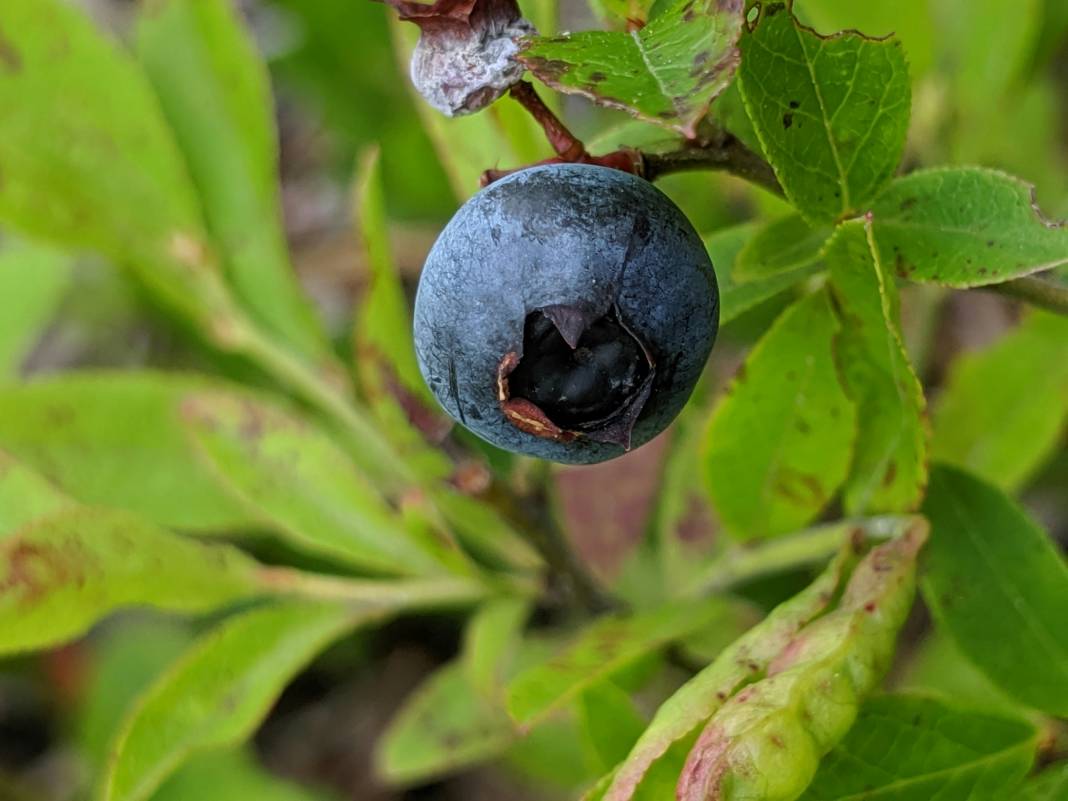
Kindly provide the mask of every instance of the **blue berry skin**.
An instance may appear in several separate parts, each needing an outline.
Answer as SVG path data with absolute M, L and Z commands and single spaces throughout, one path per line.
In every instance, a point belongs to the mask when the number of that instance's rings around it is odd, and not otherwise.
M 714 271 L 702 241 L 677 206 L 649 182 L 620 171 L 589 165 L 562 164 L 540 166 L 516 172 L 488 186 L 464 204 L 443 230 L 426 260 L 416 298 L 414 331 L 418 360 L 423 376 L 447 414 L 479 436 L 503 449 L 564 463 L 591 464 L 620 456 L 626 451 L 622 444 L 597 440 L 596 432 L 580 433 L 564 441 L 523 431 L 503 413 L 498 382 L 500 364 L 512 352 L 522 359 L 527 316 L 547 307 L 576 308 L 590 320 L 607 315 L 616 315 L 652 355 L 651 387 L 629 434 L 631 447 L 640 446 L 658 434 L 677 416 L 691 394 L 712 349 L 718 326 L 718 291 Z

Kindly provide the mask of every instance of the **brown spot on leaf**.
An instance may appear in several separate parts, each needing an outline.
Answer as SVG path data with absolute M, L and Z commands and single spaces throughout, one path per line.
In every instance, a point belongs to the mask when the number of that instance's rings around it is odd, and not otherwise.
M 3 31 L 0 31 L 0 66 L 12 73 L 17 73 L 21 71 L 23 65 L 21 55 L 11 42 L 4 36 Z
M 793 122 L 794 115 L 789 112 L 783 114 L 782 122 L 784 130 L 788 129 L 792 126 Z
M 607 75 L 604 73 L 599 71 L 595 71 L 589 74 L 589 81 L 596 83 L 601 83 L 607 79 Z
M 882 485 L 885 487 L 891 485 L 895 479 L 897 474 L 897 466 L 896 462 L 891 461 L 888 465 L 882 480 Z

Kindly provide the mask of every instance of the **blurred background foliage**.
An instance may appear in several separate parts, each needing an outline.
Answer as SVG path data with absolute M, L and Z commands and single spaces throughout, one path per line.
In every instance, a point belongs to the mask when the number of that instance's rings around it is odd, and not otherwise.
M 398 25 L 384 6 L 364 0 L 244 0 L 241 4 L 271 68 L 279 116 L 286 229 L 301 282 L 313 297 L 338 345 L 348 350 L 353 310 L 368 282 L 369 267 L 352 223 L 351 194 L 359 155 L 373 145 L 381 148 L 389 236 L 410 291 L 433 237 L 461 201 L 477 189 L 474 177 L 485 167 L 512 167 L 551 155 L 538 132 L 508 98 L 477 118 L 445 121 L 414 99 L 403 66 L 415 32 Z M 429 671 L 458 653 L 459 623 L 445 615 L 391 626 L 364 641 L 348 642 L 325 655 L 288 690 L 252 746 L 192 761 L 154 797 L 159 801 L 257 798 L 261 801 L 558 798 L 600 768 L 573 726 L 547 730 L 506 754 L 505 764 L 401 793 L 376 782 L 370 761 L 373 743 L 403 699 Z M 1040 206 L 1055 218 L 1068 217 L 1068 4 L 1063 0 L 797 0 L 797 14 L 822 33 L 851 27 L 872 35 L 895 32 L 903 39 L 913 73 L 914 103 L 906 162 L 908 169 L 948 162 L 997 166 L 1035 183 Z M 106 756 L 107 738 L 130 699 L 189 643 L 194 625 L 134 613 L 112 621 L 87 642 L 5 664 L 0 671 L 0 801 L 74 801 L 85 797 L 88 778 Z M 109 264 L 33 247 L 33 282 L 6 266 L 27 259 L 13 239 L 0 241 L 0 376 L 42 374 L 78 366 L 204 368 L 232 375 L 243 367 L 208 350 Z M 686 491 L 684 457 L 664 468 L 665 455 L 685 440 L 695 418 L 684 416 L 670 433 L 633 455 L 596 468 L 561 468 L 557 474 L 560 512 L 581 555 L 639 606 L 650 580 L 636 554 L 647 531 L 671 538 L 680 563 L 714 537 L 715 523 L 701 498 Z M 993 294 L 908 286 L 902 293 L 906 340 L 935 407 L 948 367 L 960 354 L 980 352 L 1003 338 L 1021 316 L 1018 304 Z M 782 201 L 729 176 L 705 173 L 672 176 L 661 183 L 704 233 L 785 211 Z M 997 705 L 997 694 L 940 639 L 927 638 L 921 613 L 893 681 Z M 662 141 L 664 133 L 574 98 L 551 100 L 595 152 L 626 143 Z M 1068 452 L 1062 447 L 1022 481 L 1025 502 L 1062 543 L 1068 541 Z M 747 348 L 788 300 L 781 296 L 761 303 L 725 326 L 698 407 L 733 372 Z M 603 26 L 603 6 L 576 0 L 523 0 L 524 11 L 544 32 Z M 97 20 L 125 38 L 136 5 L 128 0 L 81 0 Z M 757 608 L 766 607 L 799 587 L 804 575 L 754 583 L 744 593 Z M 5 326 L 25 332 L 26 318 L 39 320 L 40 337 L 31 341 L 5 336 Z M 737 119 L 737 101 L 728 94 L 713 111 L 729 124 Z M 530 469 L 480 445 L 499 471 Z

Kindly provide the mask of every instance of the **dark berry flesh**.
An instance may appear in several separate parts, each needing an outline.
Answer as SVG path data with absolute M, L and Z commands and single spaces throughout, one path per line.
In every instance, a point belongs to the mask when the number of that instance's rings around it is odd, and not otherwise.
M 509 376 L 511 397 L 526 399 L 539 407 L 553 423 L 562 428 L 583 431 L 595 427 L 619 413 L 640 389 L 652 367 L 645 350 L 635 337 L 620 324 L 613 311 L 593 323 L 579 338 L 576 347 L 569 345 L 549 317 L 540 311 L 528 315 L 525 326 L 523 356 L 515 370 Z

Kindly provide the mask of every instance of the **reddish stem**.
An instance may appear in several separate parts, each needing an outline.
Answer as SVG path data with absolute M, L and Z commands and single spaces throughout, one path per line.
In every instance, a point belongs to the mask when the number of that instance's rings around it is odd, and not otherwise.
M 510 95 L 530 113 L 543 129 L 550 144 L 558 156 L 536 163 L 540 164 L 573 163 L 593 164 L 620 170 L 640 176 L 645 172 L 641 154 L 636 150 L 625 148 L 600 156 L 591 155 L 580 140 L 572 133 L 542 100 L 531 84 L 525 81 L 519 81 L 510 89 Z M 482 174 L 481 185 L 485 186 L 517 170 L 487 170 Z

